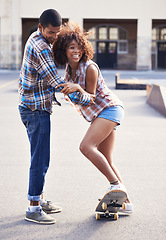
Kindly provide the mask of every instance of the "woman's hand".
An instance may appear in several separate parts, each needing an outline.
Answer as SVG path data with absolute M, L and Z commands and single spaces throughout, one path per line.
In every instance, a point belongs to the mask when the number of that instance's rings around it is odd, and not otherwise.
M 61 93 L 64 93 L 62 94 L 68 95 L 69 93 L 76 92 L 81 92 L 83 94 L 89 94 L 90 98 L 90 101 L 88 105 L 89 106 L 95 103 L 95 101 L 94 103 L 96 97 L 95 94 L 91 94 L 86 92 L 79 84 L 75 84 L 71 82 L 66 82 L 68 83 L 58 84 L 60 85 L 56 86 L 56 89 L 60 87 L 64 87 L 63 88 L 61 91 Z
M 82 93 L 84 93 L 84 91 L 79 84 L 75 84 L 71 82 L 67 82 L 67 83 L 60 84 L 57 86 L 56 87 L 56 88 L 63 87 L 63 90 L 62 88 L 61 93 L 68 95 L 70 93 L 78 91 Z
M 95 104 L 95 100 L 96 96 L 93 94 L 89 94 L 90 96 L 90 101 L 88 105 L 89 106 Z

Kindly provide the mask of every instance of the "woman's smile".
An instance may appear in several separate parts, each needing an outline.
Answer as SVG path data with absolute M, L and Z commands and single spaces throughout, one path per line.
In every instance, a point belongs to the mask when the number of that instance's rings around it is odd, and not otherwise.
M 83 52 L 81 46 L 74 40 L 72 40 L 68 46 L 66 50 L 66 52 L 68 60 L 70 63 L 75 62 L 79 62 L 82 57 Z

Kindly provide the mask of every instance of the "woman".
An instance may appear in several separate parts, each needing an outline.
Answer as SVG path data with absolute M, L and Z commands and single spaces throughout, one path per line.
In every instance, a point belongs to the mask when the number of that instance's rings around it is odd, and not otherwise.
M 53 52 L 56 63 L 63 66 L 66 65 L 66 70 L 65 79 L 67 83 L 58 85 L 64 88 L 60 91 L 66 95 L 72 92 L 77 91 L 83 93 L 87 92 L 95 95 L 95 99 L 94 104 L 87 106 L 78 106 L 81 113 L 85 119 L 91 123 L 91 124 L 80 145 L 80 150 L 98 169 L 107 178 L 110 183 L 109 191 L 115 190 L 120 189 L 118 190 L 126 191 L 119 172 L 113 163 L 112 157 L 115 139 L 116 128 L 120 124 L 124 114 L 123 104 L 113 93 L 112 91 L 108 89 L 97 64 L 91 60 L 93 57 L 93 49 L 88 39 L 88 33 L 81 30 L 77 24 L 73 23 L 68 23 L 62 27 L 61 31 L 53 45 Z M 120 210 L 130 213 L 132 213 L 133 206 L 128 197 L 126 201 L 127 205 L 126 210 Z

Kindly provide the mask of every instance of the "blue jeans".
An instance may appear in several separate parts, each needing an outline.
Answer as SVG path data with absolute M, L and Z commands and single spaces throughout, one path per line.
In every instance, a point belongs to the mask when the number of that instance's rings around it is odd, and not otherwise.
M 28 200 L 33 201 L 39 201 L 40 199 L 40 195 L 42 194 L 45 180 L 45 176 L 49 166 L 50 158 L 50 115 L 48 112 L 44 111 L 38 111 L 40 110 L 33 111 L 28 108 L 23 107 L 19 106 L 19 108 L 21 119 L 26 128 L 30 144 L 31 157 L 31 161 L 29 175 L 29 181 Z

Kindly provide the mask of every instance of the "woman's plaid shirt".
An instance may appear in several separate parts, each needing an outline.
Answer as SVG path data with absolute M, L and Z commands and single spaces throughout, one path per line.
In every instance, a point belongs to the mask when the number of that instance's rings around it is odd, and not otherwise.
M 19 87 L 20 101 L 19 105 L 29 107 L 32 111 L 37 110 L 43 110 L 47 111 L 51 113 L 52 111 L 52 102 L 56 101 L 55 94 L 55 88 L 58 84 L 66 82 L 62 78 L 58 76 L 57 69 L 54 60 L 50 45 L 46 41 L 38 29 L 38 30 L 31 35 L 26 43 L 23 60 L 19 81 Z M 71 101 L 75 104 L 87 105 L 90 101 L 90 95 L 82 94 L 79 92 L 75 92 L 68 95 Z M 63 88 L 59 88 L 60 91 Z
M 96 93 L 95 104 L 93 104 L 89 106 L 79 106 L 79 111 L 80 109 L 81 113 L 86 120 L 90 122 L 94 120 L 106 107 L 114 106 L 118 105 L 123 106 L 122 102 L 118 99 L 118 98 L 107 86 L 104 80 L 97 64 L 91 60 L 86 62 L 81 62 L 77 71 L 74 83 L 78 83 L 86 92 L 86 72 L 87 68 L 90 64 L 94 64 L 97 67 L 98 71 L 98 78 L 97 82 Z M 68 81 L 72 81 L 70 75 L 69 76 L 70 71 L 70 67 L 69 64 L 66 68 L 66 73 L 65 80 Z

